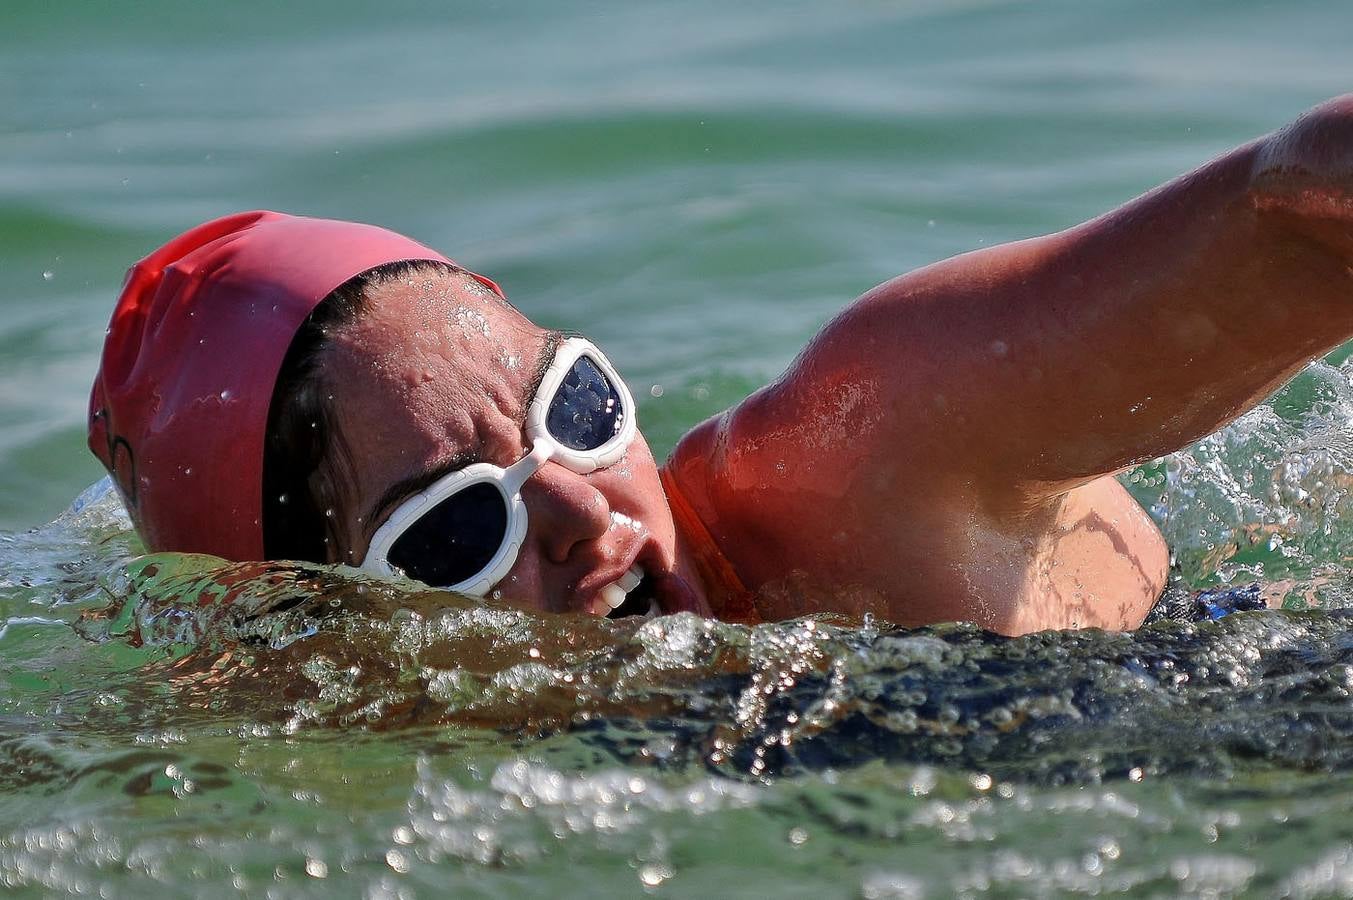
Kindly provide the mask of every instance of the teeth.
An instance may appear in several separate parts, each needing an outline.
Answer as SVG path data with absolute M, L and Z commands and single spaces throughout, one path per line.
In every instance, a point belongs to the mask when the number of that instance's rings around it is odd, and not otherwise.
M 636 564 L 627 571 L 616 583 L 627 593 L 633 590 L 640 582 L 644 576 L 644 572 L 640 566 Z
M 645 574 L 640 566 L 634 565 L 615 582 L 601 588 L 593 602 L 592 611 L 598 615 L 605 615 L 623 605 L 629 592 L 635 589 Z
M 613 610 L 621 606 L 625 602 L 627 591 L 618 582 L 607 585 L 600 590 L 599 597 L 609 608 Z

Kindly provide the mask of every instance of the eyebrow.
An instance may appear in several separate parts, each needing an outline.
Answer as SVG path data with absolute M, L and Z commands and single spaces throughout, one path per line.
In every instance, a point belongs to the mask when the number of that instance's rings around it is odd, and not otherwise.
M 481 461 L 478 450 L 465 450 L 426 470 L 397 482 L 384 492 L 374 506 L 365 522 L 372 526 L 379 522 L 383 525 L 382 518 L 389 509 L 424 490 L 449 474 Z M 553 361 L 559 345 L 566 335 L 561 331 L 553 330 L 546 333 L 544 346 L 535 363 L 535 372 L 519 397 L 522 412 L 517 424 L 524 428 L 524 420 L 531 401 L 538 391 L 546 373 Z M 370 533 L 377 529 L 372 527 Z

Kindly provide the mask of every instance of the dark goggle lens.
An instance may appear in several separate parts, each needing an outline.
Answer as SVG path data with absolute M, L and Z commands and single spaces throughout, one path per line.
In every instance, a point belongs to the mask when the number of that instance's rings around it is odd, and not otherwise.
M 562 445 L 575 450 L 590 451 L 599 448 L 619 433 L 628 414 L 618 393 L 597 365 L 588 356 L 579 356 L 551 400 L 546 423 L 549 434 Z
M 470 579 L 485 569 L 499 550 L 507 534 L 508 510 L 502 493 L 491 483 L 481 482 L 472 485 L 441 501 L 426 512 L 396 539 L 388 555 L 388 561 L 410 577 L 433 586 L 450 586 Z

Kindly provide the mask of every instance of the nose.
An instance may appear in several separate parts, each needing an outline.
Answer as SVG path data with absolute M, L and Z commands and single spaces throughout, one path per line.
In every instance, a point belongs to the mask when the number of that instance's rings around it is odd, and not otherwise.
M 603 537 L 610 525 L 610 508 L 604 494 L 590 483 L 586 476 L 577 474 L 554 462 L 548 462 L 523 484 L 521 491 L 529 513 L 528 539 L 538 541 L 548 559 L 557 564 L 566 562 L 577 544 Z

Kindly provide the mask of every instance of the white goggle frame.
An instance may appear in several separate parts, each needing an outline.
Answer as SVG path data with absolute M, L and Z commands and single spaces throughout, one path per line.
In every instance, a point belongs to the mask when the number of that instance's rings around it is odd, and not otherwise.
M 548 461 L 553 461 L 580 475 L 617 463 L 624 455 L 636 434 L 634 401 L 626 385 L 600 350 L 588 340 L 574 336 L 561 342 L 526 412 L 525 432 L 532 449 L 525 457 L 505 469 L 490 463 L 476 463 L 448 474 L 400 504 L 373 535 L 360 570 L 383 577 L 402 577 L 406 575 L 388 562 L 388 554 L 399 537 L 428 510 L 457 493 L 479 483 L 491 483 L 501 495 L 508 515 L 503 541 L 488 565 L 473 577 L 457 584 L 433 586 L 481 598 L 510 571 L 522 546 L 527 528 L 527 510 L 519 492 L 526 481 Z M 547 418 L 550 405 L 575 361 L 586 355 L 605 376 L 623 405 L 624 413 L 620 430 L 595 450 L 581 451 L 562 445 L 548 433 Z

